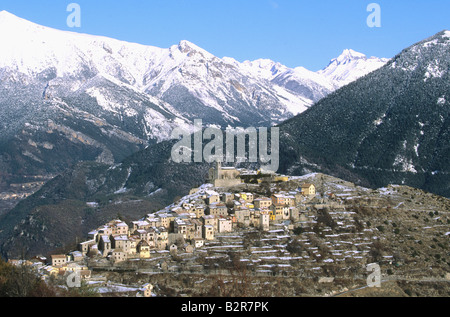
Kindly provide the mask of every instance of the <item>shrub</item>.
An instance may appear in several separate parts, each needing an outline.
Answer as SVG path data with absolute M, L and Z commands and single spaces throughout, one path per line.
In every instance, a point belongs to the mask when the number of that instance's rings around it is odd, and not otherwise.
M 51 282 L 47 283 L 41 280 L 39 276 L 34 272 L 30 266 L 26 265 L 16 266 L 6 263 L 0 259 L 0 297 L 68 297 L 93 296 L 94 294 L 89 287 L 85 286 L 79 289 L 78 288 L 66 290 L 55 285 Z
M 326 226 L 330 227 L 331 229 L 335 229 L 337 226 L 336 222 L 334 220 L 331 216 L 326 209 L 323 209 L 318 212 L 317 222 L 319 223 L 323 223 Z
M 372 245 L 371 250 L 370 248 L 369 254 L 372 258 L 372 262 L 376 262 L 381 261 L 383 252 L 385 249 L 384 245 L 379 241 L 375 241 Z
M 295 235 L 301 235 L 304 231 L 305 230 L 301 227 L 296 227 L 293 231 Z
M 354 217 L 353 220 L 354 218 L 355 227 L 358 232 L 361 232 L 364 228 L 364 226 L 362 222 L 358 217 Z
M 303 244 L 299 241 L 295 239 L 294 239 L 288 243 L 286 247 L 286 250 L 291 253 L 294 254 L 300 255 L 302 251 L 306 249 Z

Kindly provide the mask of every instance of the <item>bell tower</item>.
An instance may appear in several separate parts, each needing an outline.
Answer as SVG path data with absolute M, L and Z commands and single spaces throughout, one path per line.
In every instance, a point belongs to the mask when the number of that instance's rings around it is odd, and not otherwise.
M 215 175 L 214 173 L 215 180 L 220 179 L 221 172 L 222 166 L 221 162 L 218 159 L 215 163 Z

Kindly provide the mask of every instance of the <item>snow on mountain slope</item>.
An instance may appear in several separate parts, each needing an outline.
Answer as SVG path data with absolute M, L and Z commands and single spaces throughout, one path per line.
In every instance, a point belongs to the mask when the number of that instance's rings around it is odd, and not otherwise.
M 38 81 L 46 85 L 58 97 L 80 92 L 80 88 L 89 80 L 98 76 L 109 79 L 117 85 L 127 85 L 135 91 L 153 98 L 152 103 L 165 106 L 160 111 L 168 110 L 182 121 L 200 118 L 207 123 L 221 126 L 234 125 L 269 125 L 276 124 L 304 111 L 317 101 L 344 84 L 361 76 L 381 65 L 374 59 L 366 59 L 363 55 L 350 50 L 333 61 L 324 71 L 315 73 L 300 67 L 293 69 L 268 59 L 240 62 L 230 58 L 221 59 L 190 42 L 183 41 L 166 49 L 121 41 L 104 37 L 57 30 L 38 25 L 2 10 L 0 14 L 0 41 L 5 44 L 0 47 L 0 75 L 10 82 L 27 84 Z M 110 108 L 105 101 L 108 97 L 99 94 L 108 94 L 105 89 L 96 89 L 95 96 L 103 110 L 117 114 L 117 109 Z M 129 115 L 135 113 L 129 109 L 122 113 Z M 86 92 L 92 96 L 93 90 Z M 44 96 L 47 89 L 43 87 Z
M 270 69 L 251 65 L 251 62 L 240 63 L 231 58 L 220 59 L 190 42 L 182 41 L 179 45 L 175 45 L 169 48 L 170 54 L 153 66 L 153 72 L 148 78 L 145 91 L 168 102 L 178 109 L 189 118 L 199 117 L 209 122 L 212 118 L 202 117 L 205 108 L 211 108 L 212 113 L 217 113 L 225 121 L 212 122 L 220 125 L 237 124 L 245 126 L 256 123 L 266 125 L 277 123 L 307 109 L 313 103 L 302 95 L 286 91 L 284 87 L 279 87 L 270 82 L 272 74 Z M 284 70 L 288 68 L 279 64 L 277 65 Z M 191 107 L 184 106 L 191 103 Z M 268 60 L 269 63 L 277 64 Z M 292 104 L 298 105 L 294 108 Z
M 141 91 L 171 104 L 174 110 L 189 119 L 202 118 L 209 124 L 230 125 L 248 125 L 256 122 L 250 118 L 256 112 L 257 123 L 267 125 L 280 122 L 309 107 L 312 102 L 292 92 L 282 91 L 280 98 L 279 87 L 275 88 L 263 78 L 243 70 L 216 57 L 192 43 L 185 41 L 166 49 L 125 42 L 102 37 L 57 30 L 41 26 L 17 17 L 3 10 L 0 15 L 0 41 L 5 44 L 0 47 L 0 68 L 2 75 L 14 82 L 28 83 L 42 77 L 51 85 L 56 81 L 61 87 L 59 93 L 76 92 L 85 81 L 98 75 L 112 77 Z M 299 104 L 295 113 L 291 113 L 292 104 Z
M 262 78 L 266 79 L 270 81 L 280 74 L 285 72 L 289 70 L 288 67 L 277 62 L 275 62 L 269 59 L 260 59 L 253 61 L 244 61 L 240 66 L 241 70 L 245 71 L 249 74 Z
M 317 72 L 310 71 L 303 67 L 290 68 L 286 66 L 268 59 L 260 59 L 253 61 L 245 61 L 241 63 L 231 58 L 227 57 L 223 60 L 239 68 L 242 72 L 255 77 L 259 77 L 267 80 L 279 87 L 286 89 L 292 93 L 300 95 L 306 99 L 310 105 L 318 101 L 330 93 L 385 65 L 389 59 L 379 58 L 374 57 L 368 58 L 363 54 L 352 50 L 347 49 L 337 58 L 332 60 L 326 68 Z M 308 106 L 300 110 L 301 112 L 307 109 Z
M 340 56 L 332 60 L 328 66 L 317 73 L 332 82 L 339 87 L 346 85 L 369 73 L 378 69 L 386 64 L 390 59 L 373 57 L 368 58 L 363 54 L 350 49 L 345 49 Z
M 221 127 L 259 127 L 277 124 L 303 112 L 338 87 L 337 80 L 307 70 L 301 67 L 293 69 L 268 59 L 240 62 L 230 57 L 220 58 L 185 40 L 166 49 L 121 41 L 105 37 L 57 30 L 27 21 L 5 11 L 0 11 L 0 171 L 9 177 L 0 179 L 0 187 L 22 178 L 25 182 L 30 175 L 44 175 L 55 174 L 80 161 L 94 161 L 115 163 L 149 145 L 169 139 L 175 126 L 190 130 L 193 119 L 203 119 L 203 124 Z M 363 67 L 358 64 L 358 76 L 347 75 L 345 79 L 361 76 Z
M 297 160 L 300 155 L 308 162 L 313 162 L 328 170 L 338 174 L 341 167 L 348 169 L 344 174 L 349 175 L 354 174 L 378 188 L 380 184 L 405 184 L 449 197 L 449 179 L 450 167 L 449 160 L 450 138 L 449 117 L 450 111 L 448 93 L 450 89 L 450 40 L 448 31 L 442 31 L 403 50 L 393 57 L 386 65 L 355 82 L 342 88 L 320 102 L 305 113 L 281 125 L 281 143 L 286 150 L 280 149 L 280 157 L 291 158 L 292 163 L 285 164 L 285 169 L 293 173 L 302 171 L 298 168 L 301 164 L 308 171 L 311 167 Z M 352 56 L 351 61 L 345 57 L 335 62 L 343 66 L 350 64 L 355 60 L 362 60 L 364 57 L 348 51 Z
M 301 95 L 313 102 L 316 102 L 335 90 L 338 87 L 324 77 L 318 74 L 301 67 L 298 67 L 293 69 L 289 69 L 282 73 L 272 79 L 272 82 L 291 91 Z
M 125 116 L 132 119 L 142 127 L 142 132 L 138 135 L 145 140 L 155 140 L 159 142 L 170 139 L 172 130 L 178 127 L 183 127 L 187 132 L 190 128 L 190 123 L 180 115 L 168 104 L 156 98 L 141 92 L 130 85 L 121 82 L 112 77 L 104 76 L 99 75 L 92 84 L 85 85 L 74 95 L 79 95 L 86 94 L 95 99 L 97 104 L 102 108 L 106 114 L 113 114 L 119 117 L 123 121 Z M 103 81 L 101 85 L 97 83 Z
M 164 50 L 154 47 L 120 41 L 104 37 L 76 33 L 58 30 L 38 25 L 15 16 L 3 10 L 0 14 L 0 41 L 5 44 L 0 48 L 0 68 L 6 68 L 30 76 L 35 76 L 45 70 L 51 68 L 55 68 L 57 77 L 76 77 L 87 68 L 93 72 L 110 75 L 133 85 L 142 86 L 143 78 L 154 58 L 161 55 Z

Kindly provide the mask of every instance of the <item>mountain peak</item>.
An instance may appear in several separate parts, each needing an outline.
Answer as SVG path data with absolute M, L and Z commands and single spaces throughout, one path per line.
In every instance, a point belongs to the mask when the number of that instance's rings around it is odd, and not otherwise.
M 0 11 L 0 17 L 9 16 L 15 16 L 9 12 L 5 10 L 1 10 L 3 11 Z
M 178 45 L 181 47 L 186 47 L 186 46 L 190 47 L 195 46 L 193 47 L 197 46 L 191 42 L 187 40 L 181 40 Z
M 35 23 L 15 15 L 5 10 L 0 11 L 0 24 L 1 26 L 0 33 L 4 34 L 8 34 L 13 37 L 15 36 L 11 32 L 11 30 L 17 31 L 22 30 L 28 29 L 26 30 L 37 29 L 49 29 L 49 28 Z
M 17 20 L 22 20 L 22 19 L 9 12 L 5 10 L 1 10 L 3 11 L 0 11 L 0 22 L 5 21 L 10 21 L 14 19 Z
M 243 62 L 242 65 L 249 72 L 270 80 L 279 74 L 284 72 L 288 70 L 288 68 L 282 64 L 278 62 L 268 59 L 261 58 L 253 61 L 248 60 Z
M 183 54 L 187 54 L 187 56 L 191 57 L 197 55 L 205 57 L 203 58 L 207 58 L 211 59 L 216 57 L 204 49 L 191 42 L 187 40 L 181 40 L 178 45 L 175 45 L 171 47 L 171 51 L 177 50 Z
M 29 24 L 35 24 L 32 22 L 27 20 L 13 14 L 5 10 L 1 10 L 3 11 L 0 11 L 0 23 L 7 23 L 9 28 L 9 29 L 15 25 L 12 24 L 16 23 Z
M 179 50 L 184 53 L 188 53 L 193 51 L 197 51 L 197 52 L 201 51 L 205 51 L 203 49 L 191 42 L 186 40 L 181 40 L 178 45 Z
M 444 30 L 438 33 L 433 37 L 439 36 L 437 37 L 441 38 L 445 40 L 446 39 L 450 39 L 450 30 Z
M 339 57 L 333 60 L 333 61 L 337 61 L 340 65 L 342 63 L 344 64 L 350 62 L 354 59 L 362 59 L 366 58 L 366 55 L 355 51 L 351 49 L 345 49 Z
M 352 49 L 344 49 L 342 55 L 345 55 L 357 57 L 365 57 L 366 55 L 362 53 L 356 51 Z
M 344 49 L 342 53 L 339 57 L 332 59 L 327 67 L 317 73 L 320 74 L 331 80 L 336 82 L 338 86 L 342 87 L 342 86 L 347 84 L 366 74 L 371 72 L 381 67 L 387 63 L 388 59 L 374 57 L 368 58 L 365 54 L 349 49 Z

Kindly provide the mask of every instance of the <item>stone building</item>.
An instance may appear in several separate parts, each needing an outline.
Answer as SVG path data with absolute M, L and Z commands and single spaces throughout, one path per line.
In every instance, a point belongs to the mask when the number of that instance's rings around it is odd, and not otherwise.
M 139 242 L 137 246 L 137 251 L 139 255 L 140 259 L 141 258 L 147 259 L 150 258 L 150 247 L 148 243 L 144 240 L 143 240 Z
M 303 195 L 309 195 L 313 196 L 316 195 L 316 189 L 315 185 L 308 183 L 306 183 L 301 186 L 301 191 Z
M 261 209 L 268 208 L 272 205 L 272 199 L 271 199 L 267 197 L 261 197 L 256 199 L 252 202 L 254 203 L 254 207 L 257 208 Z
M 270 219 L 269 212 L 267 211 L 261 211 L 260 213 L 259 222 L 259 226 L 261 230 L 265 231 L 269 231 L 270 227 Z
M 58 267 L 61 266 L 65 265 L 67 263 L 67 259 L 66 255 L 51 255 L 51 262 L 52 266 Z
M 219 203 L 213 203 L 215 204 L 210 204 L 207 209 L 207 215 L 212 215 L 217 217 L 221 217 L 220 216 L 224 217 L 228 216 L 228 209 L 225 204 Z
M 203 228 L 203 237 L 204 239 L 209 241 L 214 240 L 214 227 L 211 225 L 204 225 Z
M 241 184 L 240 172 L 236 168 L 232 167 L 222 167 L 221 162 L 216 162 L 215 167 L 209 170 L 209 182 L 215 186 L 213 187 L 231 187 L 236 186 Z
M 228 232 L 232 232 L 233 230 L 232 224 L 232 220 L 227 218 L 220 218 L 218 221 L 218 232 L 221 233 Z

